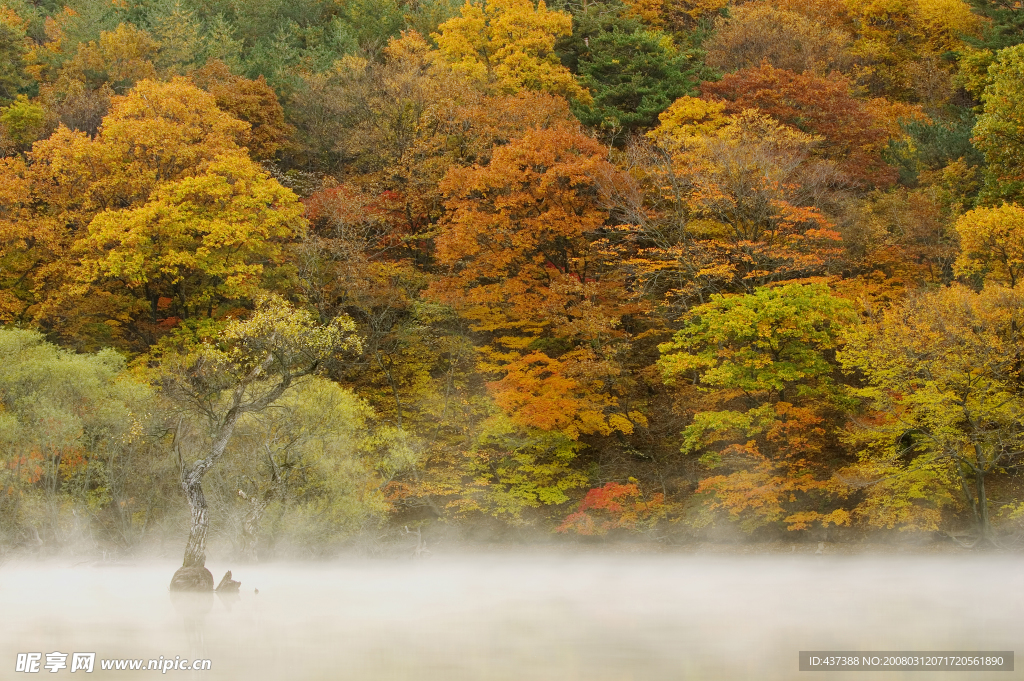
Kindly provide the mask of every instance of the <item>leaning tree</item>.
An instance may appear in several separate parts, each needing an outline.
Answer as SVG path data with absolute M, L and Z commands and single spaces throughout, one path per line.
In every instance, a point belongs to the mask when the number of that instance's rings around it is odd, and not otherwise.
M 213 575 L 205 567 L 205 549 L 209 523 L 208 508 L 201 481 L 224 455 L 240 418 L 244 415 L 268 409 L 303 378 L 321 372 L 329 361 L 340 353 L 359 349 L 359 339 L 354 333 L 355 324 L 346 316 L 321 325 L 310 312 L 296 309 L 277 295 L 264 295 L 258 299 L 255 311 L 246 319 L 233 321 L 215 338 L 206 341 L 191 351 L 166 358 L 163 363 L 163 387 L 165 395 L 177 405 L 179 416 L 173 443 L 180 467 L 180 484 L 187 498 L 191 513 L 191 527 L 182 565 L 172 580 L 171 590 L 212 590 Z M 194 440 L 183 436 L 190 425 L 205 429 L 199 456 L 189 464 L 184 449 Z

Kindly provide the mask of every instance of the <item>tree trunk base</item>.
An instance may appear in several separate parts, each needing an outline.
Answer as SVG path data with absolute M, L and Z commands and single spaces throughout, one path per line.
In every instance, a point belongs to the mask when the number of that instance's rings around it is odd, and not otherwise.
M 214 581 L 211 572 L 204 567 L 182 567 L 177 570 L 172 578 L 170 585 L 170 591 L 199 592 L 212 592 L 214 589 Z
M 222 593 L 238 593 L 240 586 L 240 582 L 232 580 L 232 572 L 228 570 L 216 588 L 215 591 Z

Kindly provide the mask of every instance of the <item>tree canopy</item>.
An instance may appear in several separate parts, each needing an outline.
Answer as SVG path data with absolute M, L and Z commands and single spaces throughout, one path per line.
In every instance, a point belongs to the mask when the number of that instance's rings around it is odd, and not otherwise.
M 10 397 L 0 397 L 1 480 L 0 545 L 71 550 L 71 524 L 89 546 L 130 552 L 173 528 L 191 527 L 185 563 L 198 575 L 206 553 L 260 559 L 275 554 L 328 555 L 360 534 L 373 547 L 444 528 L 455 539 L 486 531 L 686 542 L 713 539 L 729 524 L 759 539 L 860 539 L 879 531 L 971 533 L 992 543 L 1015 541 L 1024 512 L 1018 468 L 1017 289 L 1024 274 L 1021 8 L 988 0 L 433 0 L 75 1 L 68 5 L 11 0 L 0 9 L 0 338 L 9 347 Z

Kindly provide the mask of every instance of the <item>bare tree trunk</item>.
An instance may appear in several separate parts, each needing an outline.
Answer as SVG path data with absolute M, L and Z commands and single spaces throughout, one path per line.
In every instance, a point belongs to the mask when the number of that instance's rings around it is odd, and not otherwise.
M 992 535 L 985 483 L 985 477 L 989 462 L 982 447 L 975 441 L 974 446 L 976 464 L 971 466 L 974 470 L 977 502 L 977 512 L 976 517 L 981 535 L 980 540 L 983 545 L 995 545 L 995 540 Z
M 991 535 L 991 527 L 987 503 L 987 498 L 985 486 L 985 472 L 979 469 L 975 473 L 978 507 L 978 515 L 982 543 L 993 543 L 994 541 Z
M 214 438 L 209 454 L 206 458 L 196 461 L 190 466 L 185 465 L 177 435 L 173 446 L 177 452 L 181 471 L 181 485 L 190 506 L 191 518 L 190 534 L 186 545 L 183 568 L 204 568 L 206 539 L 209 526 L 208 508 L 202 488 L 202 478 L 223 454 L 232 435 L 236 424 L 242 412 L 239 407 L 242 395 L 242 389 L 236 389 L 232 406 L 228 411 Z
M 202 487 L 202 477 L 207 469 L 203 464 L 206 460 L 197 462 L 182 474 L 181 485 L 189 504 L 191 515 L 191 523 L 190 532 L 185 550 L 183 567 L 190 567 L 201 568 L 205 567 L 205 548 L 209 522 L 208 508 Z
M 257 548 L 261 522 L 263 514 L 269 502 L 268 498 L 260 499 L 256 496 L 249 497 L 240 489 L 238 494 L 249 503 L 250 507 L 243 520 L 241 537 L 242 541 L 242 556 L 246 559 L 254 562 L 258 560 Z
M 205 549 L 209 523 L 208 507 L 202 487 L 202 478 L 222 454 L 231 436 L 238 416 L 237 412 L 230 412 L 214 441 L 210 456 L 195 462 L 190 466 L 185 465 L 180 449 L 180 444 L 176 435 L 174 447 L 178 455 L 181 472 L 180 484 L 189 504 L 191 519 L 190 533 L 186 545 L 183 564 L 174 574 L 170 587 L 172 591 L 213 591 L 213 574 L 205 567 Z
M 213 575 L 205 566 L 205 546 L 209 522 L 208 509 L 201 483 L 203 474 L 208 470 L 210 463 L 209 458 L 195 462 L 192 466 L 186 468 L 182 462 L 181 485 L 187 497 L 191 513 L 191 525 L 182 567 L 177 570 L 172 578 L 170 587 L 171 591 L 213 591 Z

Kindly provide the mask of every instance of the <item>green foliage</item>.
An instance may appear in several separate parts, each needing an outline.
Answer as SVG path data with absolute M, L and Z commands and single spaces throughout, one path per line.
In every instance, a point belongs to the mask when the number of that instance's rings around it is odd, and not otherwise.
M 988 166 L 986 170 L 987 180 L 982 198 L 992 201 L 1004 200 L 1017 201 L 1024 199 L 1024 106 L 1024 44 L 1000 50 L 988 72 L 992 82 L 986 87 L 983 97 L 984 109 L 974 129 L 974 144 L 984 153 Z
M 113 32 L 121 22 L 118 9 L 113 2 L 97 2 L 93 0 L 71 0 L 53 8 L 49 12 L 50 16 L 57 18 L 59 45 L 62 54 L 56 56 L 58 64 L 67 56 L 73 55 L 79 45 L 98 40 L 102 32 Z
M 624 15 L 626 7 L 619 3 L 593 3 L 573 8 L 573 27 L 571 35 L 560 38 L 556 44 L 556 50 L 563 64 L 580 77 L 581 83 L 592 92 L 593 103 L 574 102 L 573 111 L 585 125 L 602 128 L 614 134 L 653 126 L 657 121 L 657 115 L 676 99 L 695 87 L 703 71 L 696 51 L 678 48 L 667 34 L 651 29 L 636 19 Z
M 150 18 L 153 23 L 153 35 L 160 46 L 156 64 L 160 69 L 168 73 L 181 74 L 203 63 L 208 46 L 203 34 L 203 28 L 194 13 L 183 7 L 179 2 L 175 2 L 168 11 L 160 16 Z
M 981 37 L 969 36 L 965 37 L 966 42 L 981 49 L 998 50 L 1016 45 L 1024 42 L 1024 8 L 1014 3 L 1001 0 L 968 0 L 974 12 L 988 19 L 983 25 Z
M 288 548 L 306 555 L 320 555 L 336 547 L 338 542 L 368 524 L 381 519 L 388 509 L 381 490 L 394 472 L 410 465 L 384 435 L 368 439 L 373 419 L 372 409 L 350 391 L 325 378 L 310 377 L 280 399 L 271 410 L 246 415 L 239 423 L 230 449 L 228 465 L 220 478 L 220 491 L 224 496 L 223 503 L 233 508 L 235 531 L 248 522 L 259 554 L 265 557 L 276 548 Z
M 713 389 L 737 389 L 750 393 L 765 393 L 782 397 L 807 395 L 812 391 L 825 398 L 833 391 L 832 366 L 823 353 L 837 348 L 840 330 L 851 321 L 853 314 L 849 303 L 832 296 L 825 285 L 803 285 L 795 283 L 776 288 L 759 288 L 751 295 L 733 296 L 714 295 L 710 302 L 693 310 L 686 325 L 674 335 L 672 342 L 659 346 L 663 356 L 659 364 L 667 380 L 689 377 L 696 382 Z
M 843 391 L 834 379 L 835 367 L 831 355 L 839 345 L 844 326 L 852 324 L 855 317 L 849 302 L 833 297 L 824 285 L 791 284 L 773 289 L 762 288 L 743 296 L 713 296 L 711 301 L 694 309 L 672 342 L 659 346 L 663 356 L 659 364 L 667 381 L 678 381 L 685 377 L 711 397 L 683 433 L 682 453 L 701 454 L 701 462 L 716 473 L 700 482 L 698 493 L 711 493 L 699 525 L 716 509 L 724 510 L 747 531 L 782 521 L 791 529 L 804 529 L 815 521 L 823 525 L 848 523 L 848 511 L 836 505 L 836 486 L 830 481 L 826 453 L 830 438 L 827 416 L 846 407 Z
M 977 117 L 969 109 L 958 109 L 950 120 L 903 120 L 900 125 L 906 137 L 890 139 L 882 158 L 899 169 L 901 185 L 914 186 L 918 183 L 923 172 L 940 170 L 952 162 L 962 159 L 970 167 L 982 166 L 985 158 L 972 142 Z
M 76 538 L 72 511 L 90 515 L 100 513 L 113 501 L 124 501 L 123 468 L 143 446 L 151 394 L 150 388 L 123 375 L 124 360 L 111 349 L 91 355 L 77 355 L 45 342 L 39 333 L 24 330 L 0 329 L 0 405 L 0 541 L 21 535 L 34 525 L 45 543 L 57 546 Z M 136 481 L 144 478 L 145 468 L 137 462 Z
M 4 23 L 2 14 L 0 14 L 0 106 L 10 103 L 30 84 L 30 80 L 25 71 L 25 53 L 26 49 L 24 32 Z
M 172 445 L 179 462 L 181 488 L 187 498 L 192 518 L 184 565 L 204 565 L 207 534 L 209 529 L 208 505 L 202 487 L 203 477 L 224 457 L 242 418 L 264 414 L 274 409 L 307 378 L 322 374 L 330 363 L 346 351 L 358 351 L 360 342 L 353 333 L 354 325 L 348 317 L 339 317 L 321 325 L 308 310 L 297 310 L 277 295 L 263 295 L 256 300 L 256 308 L 246 319 L 230 321 L 215 339 L 207 339 L 201 345 L 165 354 L 157 367 L 157 377 L 178 416 Z M 269 500 L 254 497 L 251 517 L 243 524 L 245 539 L 242 553 L 255 559 L 259 518 Z
M 16 100 L 8 106 L 0 109 L 0 133 L 13 143 L 19 151 L 24 151 L 31 147 L 31 144 L 42 136 L 45 125 L 45 110 L 39 105 L 31 102 L 23 95 L 19 95 Z
M 665 33 L 635 28 L 629 31 L 629 22 L 623 27 L 593 20 L 590 25 L 580 25 L 574 32 L 574 44 L 582 42 L 577 33 L 583 33 L 584 49 L 575 56 L 582 84 L 592 91 L 593 100 L 591 104 L 575 103 L 574 112 L 584 124 L 614 131 L 629 132 L 656 124 L 658 115 L 675 100 L 696 86 L 700 66 L 695 64 L 693 54 L 678 49 Z M 582 24 L 583 20 L 578 16 L 574 19 Z
M 518 426 L 504 416 L 495 416 L 487 421 L 476 445 L 475 458 L 468 471 L 474 478 L 468 489 L 475 508 L 514 524 L 522 524 L 527 521 L 523 516 L 527 509 L 562 505 L 570 500 L 568 494 L 585 486 L 588 480 L 585 474 L 572 468 L 571 464 L 584 445 L 556 432 Z

